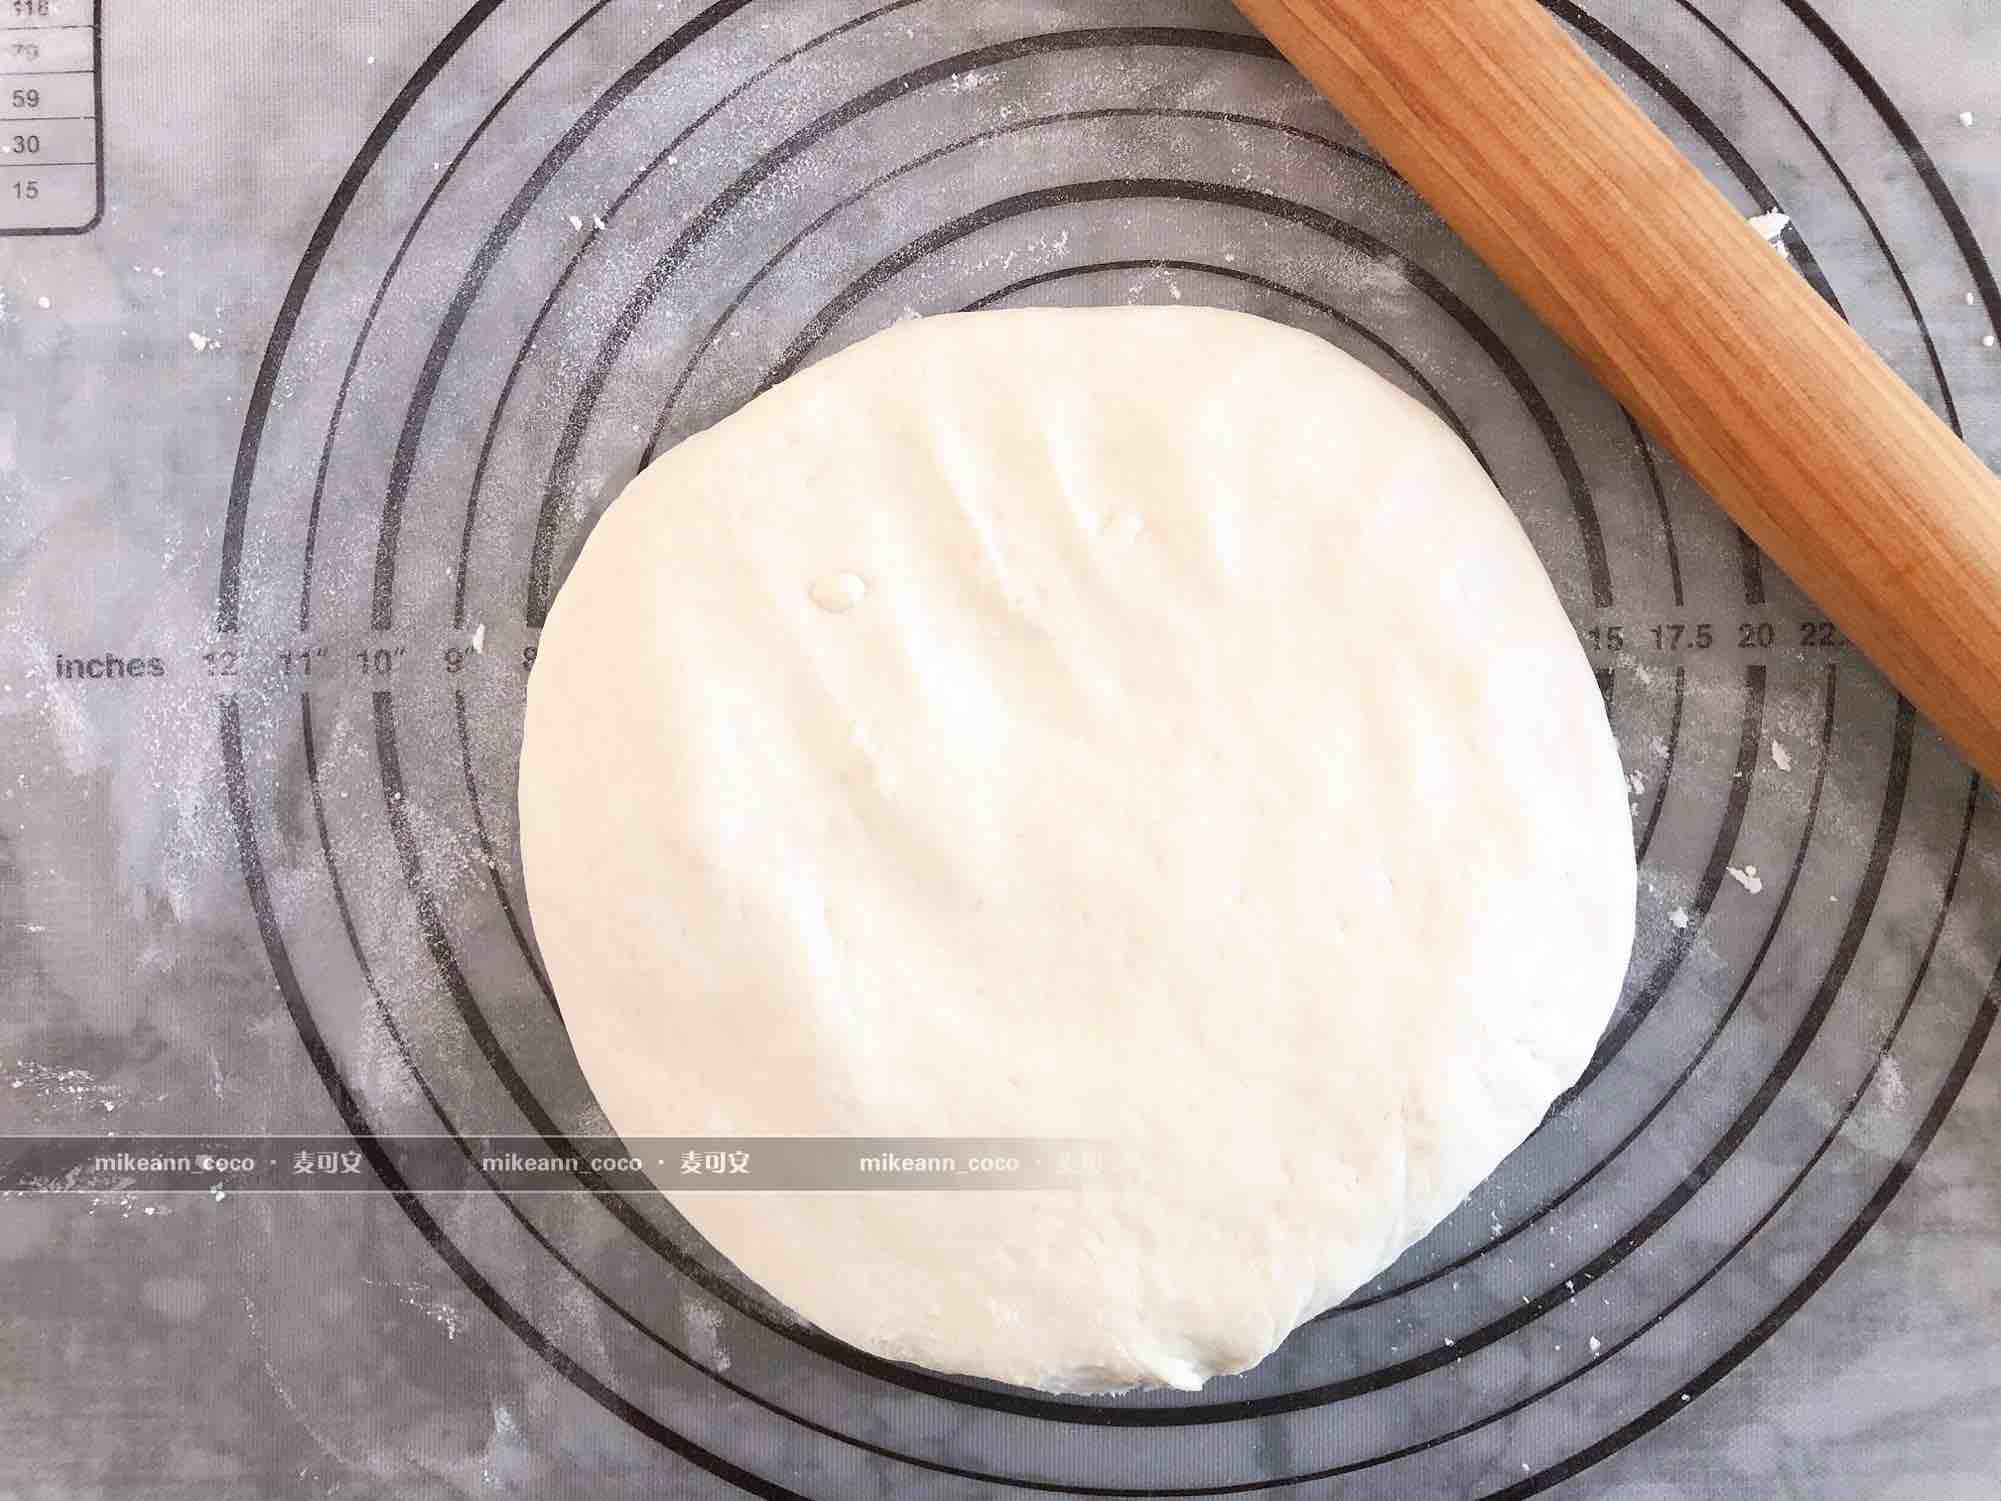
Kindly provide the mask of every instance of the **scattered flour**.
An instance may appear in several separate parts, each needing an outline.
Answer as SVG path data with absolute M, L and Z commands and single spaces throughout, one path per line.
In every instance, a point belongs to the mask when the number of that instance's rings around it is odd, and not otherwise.
M 1793 770 L 1793 761 L 1790 753 L 1783 743 L 1775 738 L 1771 743 L 1771 756 L 1776 767 L 1783 772 Z
M 1782 256 L 1788 255 L 1782 236 L 1785 230 L 1792 222 L 1789 216 L 1782 212 L 1774 210 L 1751 218 L 1747 222 Z
M 689 1299 L 683 1299 L 682 1310 L 689 1354 L 698 1362 L 717 1372 L 728 1371 L 732 1363 L 730 1356 L 720 1343 L 719 1333 L 723 1316 L 720 1309 Z
M 1678 930 L 1686 930 L 1690 924 L 1690 917 L 1685 909 L 1678 907 L 1669 912 L 1669 920 L 1672 926 Z
M 25 1059 L 16 1059 L 8 1079 L 9 1091 L 26 1091 L 45 1107 L 66 1105 L 73 1108 L 112 1111 L 127 1092 L 117 1086 L 102 1083 L 92 1074 L 83 1068 L 55 1066 Z
M 1899 1111 L 1909 1102 L 1910 1092 L 1895 1057 L 1887 1052 L 1881 1058 L 1874 1084 L 1885 1109 L 1893 1113 Z
M 365 1276 L 360 1279 L 368 1285 L 389 1287 L 395 1291 L 404 1304 L 430 1318 L 445 1330 L 448 1340 L 453 1340 L 465 1325 L 464 1316 L 448 1297 L 438 1296 L 429 1285 L 420 1281 L 399 1281 L 379 1282 Z
M 1726 867 L 1727 873 L 1748 892 L 1754 895 L 1763 891 L 1764 884 L 1755 865 L 1747 865 L 1741 869 L 1734 867 Z

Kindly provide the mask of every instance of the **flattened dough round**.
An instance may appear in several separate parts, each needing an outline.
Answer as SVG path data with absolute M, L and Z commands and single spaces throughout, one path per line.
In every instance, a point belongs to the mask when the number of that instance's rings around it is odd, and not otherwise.
M 1596 684 L 1537 556 L 1479 464 L 1441 422 L 1360 364 L 1306 333 L 1220 310 L 998 311 L 906 322 L 804 371 L 649 466 L 605 514 L 552 609 L 530 686 L 521 777 L 522 838 L 535 927 L 585 1076 L 620 1133 L 1091 1137 L 1123 1147 L 1127 1176 L 1087 1190 L 755 1194 L 669 1194 L 695 1227 L 774 1297 L 831 1333 L 877 1354 L 1058 1392 L 1177 1386 L 1244 1369 L 1389 1263 L 1487 1176 L 1582 1069 L 1617 1000 L 1633 932 L 1635 872 L 1625 785 Z

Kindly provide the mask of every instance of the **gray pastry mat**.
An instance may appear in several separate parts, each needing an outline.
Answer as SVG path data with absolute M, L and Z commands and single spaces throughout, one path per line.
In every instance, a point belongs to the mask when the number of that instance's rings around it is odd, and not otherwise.
M 595 514 L 649 453 L 733 409 L 770 376 L 905 315 L 977 305 L 1181 301 L 1241 307 L 1318 330 L 1449 415 L 1516 505 L 1598 668 L 1629 772 L 1644 878 L 1633 978 L 1591 1078 L 1461 1211 L 1363 1293 L 1251 1372 L 1193 1393 L 1064 1400 L 889 1365 L 799 1326 L 717 1260 L 657 1198 L 592 1180 L 565 1194 L 148 1191 L 98 1180 L 0 1205 L 0 1493 L 166 1497 L 603 1493 L 808 1495 L 1213 1494 L 1993 1497 L 2001 1480 L 2001 1073 L 1982 1055 L 2001 969 L 2001 804 L 1306 87 L 1218 3 L 672 3 L 118 7 L 49 0 L 42 76 L 0 30 L 0 146 L 0 222 L 0 1133 L 317 1135 L 395 1178 L 372 1134 L 581 1138 L 601 1129 L 534 959 L 511 810 L 521 697 L 543 610 Z M 2000 291 L 1982 249 L 2001 236 L 2001 19 L 1978 0 L 1596 0 L 1550 7 L 1751 214 L 1784 210 L 1783 252 L 1990 458 L 2001 445 Z

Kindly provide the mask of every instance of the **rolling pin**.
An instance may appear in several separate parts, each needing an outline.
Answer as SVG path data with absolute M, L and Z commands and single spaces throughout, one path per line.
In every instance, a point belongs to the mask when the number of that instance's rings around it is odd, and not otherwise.
M 1239 7 L 1427 200 L 1737 521 L 1988 778 L 2001 777 L 2001 481 L 1820 298 L 1534 0 L 1238 0 Z

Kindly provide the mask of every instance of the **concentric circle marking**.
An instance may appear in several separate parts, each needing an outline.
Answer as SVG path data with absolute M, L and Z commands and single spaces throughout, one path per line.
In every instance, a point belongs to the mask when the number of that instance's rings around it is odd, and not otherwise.
M 1643 821 L 1636 806 L 1640 845 L 1656 848 L 1656 833 L 1670 865 L 1659 867 L 1661 879 L 1685 884 L 1700 902 L 1651 964 L 1602 1061 L 1608 1063 L 1639 1048 L 1651 1067 L 1660 1064 L 1665 1045 L 1664 1090 L 1651 1096 L 1637 1125 L 1568 1184 L 1471 1255 L 1433 1257 L 1429 1270 L 1368 1292 L 1287 1347 L 1319 1352 L 1325 1364 L 1348 1364 L 1355 1373 L 1332 1380 L 1297 1381 L 1283 1389 L 1230 1401 L 1140 1398 L 1122 1404 L 1064 1402 L 929 1376 L 874 1362 L 822 1337 L 782 1328 L 780 1334 L 851 1380 L 885 1381 L 956 1408 L 983 1411 L 992 1425 L 1026 1420 L 1094 1430 L 1106 1445 L 1124 1430 L 1198 1429 L 1217 1422 L 1297 1420 L 1286 1431 L 1288 1454 L 1301 1446 L 1327 1448 L 1334 1430 L 1306 1421 L 1330 1400 L 1351 1403 L 1393 1389 L 1400 1408 L 1436 1400 L 1435 1386 L 1483 1351 L 1528 1346 L 1545 1323 L 1554 1324 L 1569 1288 L 1550 1282 L 1522 1296 L 1520 1311 L 1486 1319 L 1476 1333 L 1455 1339 L 1451 1352 L 1433 1349 L 1388 1364 L 1346 1362 L 1338 1332 L 1353 1322 L 1366 1342 L 1388 1327 L 1382 1320 L 1409 1311 L 1411 1319 L 1430 1318 L 1449 1274 L 1495 1278 L 1547 1219 L 1553 1221 L 1607 1166 L 1688 1108 L 1694 1121 L 1715 1107 L 1716 1082 L 1698 1088 L 1714 1063 L 1737 1048 L 1722 1045 L 1726 1027 L 1771 1044 L 1778 1053 L 1747 1101 L 1731 1100 L 1729 1121 L 1707 1139 L 1712 1143 L 1666 1197 L 1636 1207 L 1617 1238 L 1594 1254 L 1566 1264 L 1583 1276 L 1617 1277 L 1620 1263 L 1691 1213 L 1698 1195 L 1736 1161 L 1734 1153 L 1753 1133 L 1769 1132 L 1798 1088 L 1794 1077 L 1811 1069 L 1828 1036 L 1852 1029 L 1824 1026 L 1839 1002 L 1867 1013 L 1867 998 L 1843 985 L 1866 944 L 1870 943 L 1888 872 L 1894 859 L 1937 872 L 1936 905 L 1925 907 L 1929 936 L 1895 1018 L 1886 1020 L 1860 1083 L 1824 1133 L 1817 1122 L 1812 1133 L 1790 1130 L 1786 1142 L 1803 1154 L 1793 1177 L 1743 1230 L 1705 1254 L 1664 1305 L 1604 1345 L 1607 1359 L 1641 1339 L 1657 1342 L 1675 1314 L 1740 1262 L 1756 1239 L 1810 1185 L 1908 1025 L 1938 1027 L 1936 1016 L 1916 1006 L 1921 989 L 1940 993 L 1929 961 L 1959 890 L 1969 842 L 1975 837 L 1980 787 L 1921 743 L 1908 705 L 1894 705 L 1894 715 L 1885 719 L 1870 692 L 1845 680 L 1836 713 L 1837 668 L 1825 662 L 1808 678 L 1785 672 L 1785 658 L 1750 660 L 1737 688 L 1705 658 L 1673 662 L 1670 695 L 1648 692 L 1645 659 L 1622 664 L 1620 680 L 1632 690 L 1615 698 L 1609 668 L 1602 671 L 1616 723 L 1624 704 L 1660 714 L 1658 779 Z M 506 785 L 506 751 L 487 752 L 489 716 L 514 714 L 505 696 L 470 687 L 452 687 L 450 736 L 419 737 L 417 754 L 405 765 L 405 747 L 398 743 L 395 700 L 414 696 L 424 704 L 423 689 L 378 689 L 368 699 L 365 731 L 375 750 L 382 790 L 382 835 L 355 828 L 356 845 L 393 856 L 414 909 L 423 946 L 446 985 L 464 1034 L 474 1041 L 504 1093 L 555 1142 L 563 1139 L 563 1129 L 510 1056 L 499 1031 L 475 997 L 452 934 L 455 919 L 449 892 L 435 885 L 414 811 L 425 807 L 427 792 L 446 786 L 469 811 L 473 842 L 495 886 L 495 897 L 524 975 L 524 994 L 541 1009 L 506 1018 L 511 1026 L 531 1015 L 553 1037 L 554 1013 L 526 930 L 525 914 L 517 911 L 504 880 L 510 846 L 503 805 L 489 818 L 481 790 Z M 821 1406 L 820 1394 L 795 1395 L 786 1404 L 758 1391 L 758 1376 L 717 1377 L 719 1391 L 755 1406 L 770 1422 L 802 1428 L 820 1442 L 850 1445 L 891 1465 L 992 1484 L 1099 1494 L 1220 1494 L 1341 1475 L 1381 1475 L 1385 1485 L 1408 1490 L 1413 1465 L 1474 1464 L 1476 1469 L 1455 1472 L 1455 1485 L 1477 1473 L 1492 1474 L 1459 1442 L 1535 1406 L 1538 1431 L 1549 1429 L 1549 1404 L 1562 1391 L 1587 1384 L 1596 1363 L 1577 1363 L 1498 1402 L 1480 1400 L 1479 1392 L 1456 1402 L 1455 1422 L 1395 1439 L 1395 1427 L 1383 1426 L 1384 1442 L 1373 1451 L 1308 1463 L 1260 1464 L 1255 1478 L 1184 1484 L 1185 1477 L 1149 1475 L 1142 1455 L 1160 1453 L 1157 1448 L 1103 1450 L 1103 1458 L 1088 1458 L 1086 1451 L 1063 1450 L 1093 1472 L 1110 1463 L 1136 1478 L 1128 1485 L 1099 1484 L 1090 1474 L 1027 1475 L 948 1459 L 942 1452 L 897 1453 L 875 1442 L 843 1436 L 843 1429 L 813 1417 L 805 1405 Z M 334 429 L 347 405 L 348 379 L 343 379 L 332 419 L 318 439 L 302 436 L 289 412 L 273 419 L 272 396 L 303 318 L 307 296 L 357 203 L 359 185 L 401 136 L 424 129 L 428 117 L 417 107 L 454 58 L 493 13 L 494 3 L 475 7 L 419 69 L 349 170 L 292 283 L 254 392 L 235 474 L 226 524 L 223 587 L 218 592 L 217 629 L 239 631 L 245 612 L 243 556 L 260 455 L 276 442 L 319 459 L 306 528 L 307 549 L 313 548 L 322 502 L 327 497 L 354 493 L 331 483 Z M 1556 1456 L 1533 1465 L 1526 1479 L 1486 1488 L 1496 1495 L 1527 1495 L 1573 1474 L 1672 1415 L 1758 1345 L 1829 1276 L 1908 1176 L 1994 1023 L 1997 990 L 1972 997 L 1952 1060 L 1939 1079 L 1929 1107 L 1911 1128 L 1905 1148 L 1857 1212 L 1850 1226 L 1726 1354 L 1704 1365 L 1674 1392 L 1630 1415 L 1567 1435 Z M 1079 175 L 1035 195 L 986 195 L 947 205 L 933 228 L 877 257 L 875 281 L 849 279 L 822 290 L 818 313 L 800 324 L 803 331 L 780 359 L 804 358 L 816 340 L 864 304 L 870 292 L 904 273 L 929 275 L 932 262 L 1015 219 L 1046 209 L 1089 226 L 1093 208 L 1129 201 L 1136 186 L 1198 182 L 1202 196 L 1219 184 L 1175 174 L 1139 170 L 1117 178 Z M 1788 945 L 1798 950 L 1813 912 L 1806 898 L 1826 891 L 1827 842 L 1813 838 L 1825 801 L 1839 799 L 1854 817 L 1855 805 L 1865 796 L 1878 810 L 1878 831 L 1863 867 L 1846 874 L 1857 882 L 1852 901 L 1841 907 L 1841 931 L 1802 1010 L 1764 1021 L 1748 1021 L 1744 1001 L 1754 982 L 1773 984 L 1765 960 Z M 483 1273 L 407 1189 L 398 1198 L 413 1222 L 470 1289 L 563 1376 L 621 1419 L 727 1482 L 758 1494 L 790 1494 L 708 1446 L 694 1443 L 595 1375 L 529 1319 L 487 1274 Z M 369 1110 L 347 1082 L 314 1020 L 302 983 L 293 968 L 280 918 L 266 879 L 246 758 L 244 714 L 235 698 L 225 702 L 221 742 L 247 884 L 267 951 L 304 1044 L 336 1102 L 360 1137 L 369 1131 Z M 449 357 L 481 292 L 457 293 L 441 313 L 395 448 L 390 495 L 400 497 L 393 516 L 385 509 L 369 593 L 370 618 L 380 631 L 394 626 L 398 539 Z M 1644 487 L 1633 496 L 1617 497 L 1628 506 L 1642 504 L 1658 523 L 1663 552 L 1661 596 L 1679 613 L 1692 607 L 1715 610 L 1719 575 L 1713 522 L 1684 510 L 1683 521 L 1701 521 L 1692 536 L 1679 536 L 1672 501 L 1652 451 L 1620 413 L 1623 430 L 1613 436 L 1640 466 Z M 1760 850 L 1770 870 L 1788 869 L 1770 904 L 1748 924 L 1722 916 L 1717 900 L 1733 892 L 1722 869 L 1746 842 L 1787 826 L 1789 800 L 1800 795 L 1761 764 L 1769 732 L 1799 736 L 1811 750 L 1810 788 L 1795 843 L 1784 854 Z M 330 829 L 313 739 L 313 697 L 302 698 L 299 732 L 304 739 L 331 923 L 342 928 L 385 1023 L 429 1106 L 449 1128 L 454 1107 L 431 1086 L 418 1048 L 397 1027 L 398 1004 L 413 1003 L 383 989 L 341 889 L 333 850 L 351 839 L 347 829 Z M 1219 286 L 1263 289 L 1369 339 L 1483 448 L 1492 446 L 1491 430 L 1455 411 L 1444 392 L 1421 375 L 1424 366 L 1411 349 L 1344 311 L 1336 297 L 1318 296 L 1285 274 L 1270 275 L 1254 266 L 1220 266 L 1194 256 L 1164 254 L 1147 263 L 1200 275 Z M 1896 110 L 1839 39 L 1802 0 L 1781 1 L 1863 97 L 1907 156 L 1990 304 L 2001 318 L 2001 295 L 1970 231 Z M 1953 402 L 1941 356 L 1890 241 L 1832 151 L 1786 98 L 1779 85 L 1688 0 L 1677 2 L 1786 112 L 1867 225 L 1907 313 L 1915 316 L 1924 338 L 1926 356 L 1948 412 Z M 574 1278 L 646 1347 L 692 1372 L 688 1354 L 624 1301 L 604 1274 L 621 1266 L 619 1245 L 586 1238 L 580 1248 L 565 1249 L 562 1237 L 535 1223 L 522 1206 L 502 1198 L 506 1213 L 564 1275 Z M 632 81 L 608 106 L 605 94 L 584 108 L 560 143 L 569 142 L 563 162 L 576 158 L 578 142 L 599 129 L 623 129 L 622 110 L 645 75 L 680 66 L 679 59 L 699 37 L 735 38 L 762 9 L 747 3 L 709 6 L 653 45 L 613 89 Z M 573 502 L 580 447 L 627 348 L 645 349 L 639 319 L 617 319 L 608 338 L 583 344 L 583 363 L 591 374 L 560 428 L 547 481 L 539 486 L 549 521 L 548 496 Z M 1580 33 L 1636 75 L 1718 150 L 1730 171 L 1769 207 L 1768 197 L 1746 155 L 1669 79 L 1665 71 L 1588 13 L 1565 0 L 1546 1 Z M 1673 1033 L 1694 1015 L 1686 1005 L 1673 1005 L 1668 979 L 1686 971 L 1692 955 L 1713 943 L 1738 943 L 1727 952 L 1731 1000 L 1694 1034 L 1678 1043 Z M 692 1283 L 744 1309 L 747 1336 L 764 1313 L 635 1207 L 599 1193 L 600 1207 L 649 1247 L 671 1259 Z M 978 68 L 1067 56 L 1075 62 L 1091 45 L 1068 40 L 1086 34 L 1129 38 L 1137 32 L 1174 32 L 1177 28 L 1073 28 L 1053 47 L 1042 38 L 995 41 L 974 37 L 981 45 L 939 48 L 962 75 L 966 58 L 987 58 Z M 679 272 L 699 239 L 734 231 L 732 215 L 740 219 L 753 211 L 750 190 L 715 201 L 680 256 L 652 262 L 627 305 L 656 297 Z M 677 139 L 691 140 L 733 100 L 745 97 L 753 81 L 775 75 L 828 38 L 879 16 L 886 8 L 857 15 L 818 39 L 748 66 L 707 113 Z M 841 200 L 838 183 L 824 185 L 836 205 L 811 222 L 738 293 L 684 367 L 671 395 L 677 398 L 723 323 L 736 316 L 750 290 L 841 208 L 867 198 L 868 189 Z M 346 364 L 349 378 L 357 368 L 388 287 L 416 270 L 417 228 L 440 200 L 442 182 L 404 232 Z M 514 478 L 489 472 L 497 435 L 530 343 L 524 342 L 486 419 L 471 499 Z M 553 327 L 547 320 L 564 286 L 583 266 L 602 276 L 611 241 L 594 232 L 572 254 L 529 333 L 530 342 Z M 457 540 L 459 572 L 453 583 L 453 624 L 461 627 L 480 595 L 470 583 L 474 536 L 473 501 L 468 501 Z M 1008 280 L 1008 290 L 977 289 L 975 300 L 1051 285 L 1090 272 L 1089 257 Z M 554 525 L 537 524 L 533 551 L 543 554 L 539 563 L 530 562 L 531 624 L 536 600 L 545 601 L 553 578 Z M 556 167 L 533 169 L 503 212 L 499 224 L 521 224 L 556 176 Z M 1756 551 L 1741 543 L 1742 575 L 1731 584 L 1752 612 L 1768 610 L 1766 579 Z M 846 126 L 893 102 L 878 86 L 815 116 Z M 1735 716 L 1734 753 L 1719 755 L 1716 696 L 1720 690 L 1741 695 L 1744 712 Z M 1720 807 L 1724 816 L 1713 837 L 1704 836 L 1691 863 L 1687 811 L 1694 805 Z M 1215 32 L 1227 41 L 1162 41 L 1164 48 L 1217 47 L 1241 56 L 1268 55 L 1254 38 Z M 1789 248 L 1831 299 L 1839 271 L 1817 262 L 1797 235 Z M 962 81 L 923 59 L 899 77 L 924 77 L 922 88 L 957 91 Z M 502 136 L 507 105 L 527 77 L 517 78 L 476 126 L 475 139 L 493 127 Z M 1587 591 L 1600 602 L 1600 616 L 1652 607 L 1611 597 L 1609 568 L 1602 588 Z M 1054 116 L 1009 124 L 946 148 L 948 150 L 1047 125 Z M 1957 778 L 1963 815 L 1947 831 L 1940 810 L 1948 783 Z M 1819 713 L 1817 726 L 1788 728 L 1810 682 Z M 1290 122 L 1238 118 L 1238 128 L 1275 137 L 1300 128 Z M 1530 381 L 1559 435 L 1567 443 L 1562 406 Z M 1288 1352 L 1273 1358 L 1271 1370 L 1246 1379 L 1247 1386 L 1282 1381 Z M 739 185 L 799 138 L 787 136 L 736 179 Z M 1074 80 L 1087 100 L 1103 79 L 1079 67 Z M 533 66 L 554 54 L 583 25 L 581 19 L 550 43 Z M 1559 1148 L 1575 1116 L 1558 1116 L 1550 1148 Z M 1212 1466 L 1209 1450 L 1186 1450 L 1180 1464 Z M 1099 257 L 1098 268 L 1137 266 L 1130 256 Z M 976 222 L 996 204 L 1013 204 L 1018 212 Z M 874 169 L 872 187 L 908 168 Z M 1890 731 L 1887 765 L 1879 765 L 1880 732 Z M 1594 433 L 1585 457 L 1603 456 L 1608 450 Z M 1213 115 L 1212 126 L 1226 125 L 1230 111 L 1181 111 Z M 453 154 L 453 169 L 472 151 L 472 138 Z M 482 276 L 493 262 L 476 254 L 471 262 Z M 300 621 L 310 623 L 311 611 L 301 589 Z M 662 265 L 669 267 L 659 287 L 647 290 Z M 1285 164 L 1272 154 L 1270 169 L 1280 177 Z M 941 39 L 957 22 L 935 24 Z M 1670 789 L 1685 789 L 1669 810 Z M 1592 496 L 1580 466 L 1576 481 Z M 1782 1021 L 1791 1031 L 1775 1030 L 1769 1021 Z M 1231 191 L 1260 192 L 1236 182 Z M 1246 148 L 1255 163 L 1263 148 Z M 301 572 L 310 589 L 310 563 Z

